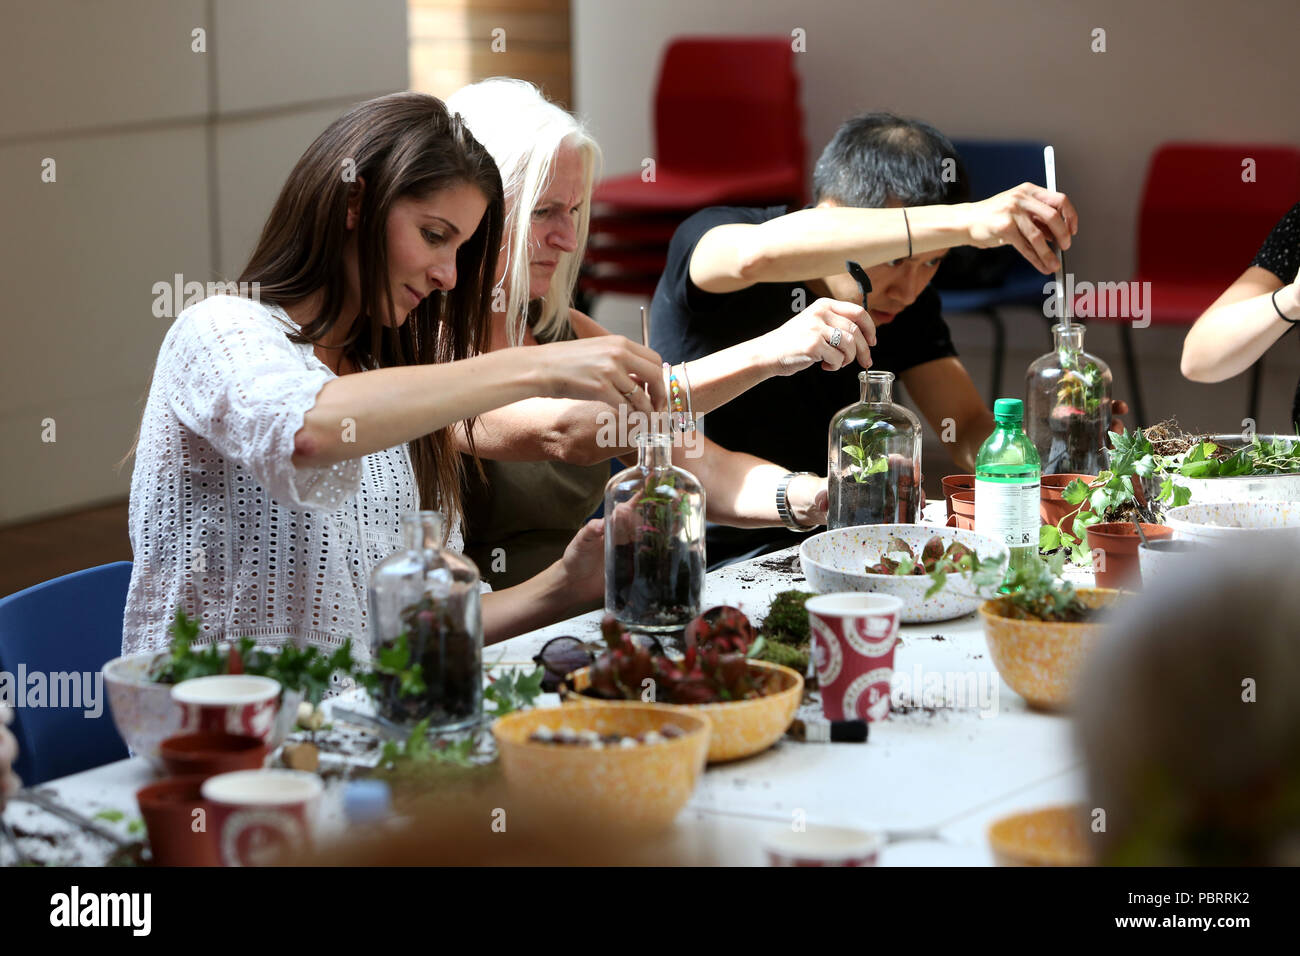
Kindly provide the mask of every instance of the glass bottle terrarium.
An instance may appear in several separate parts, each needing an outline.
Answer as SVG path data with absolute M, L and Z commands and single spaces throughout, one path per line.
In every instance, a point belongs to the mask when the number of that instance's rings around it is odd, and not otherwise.
M 1108 364 L 1083 350 L 1084 328 L 1077 324 L 1053 326 L 1054 350 L 1031 363 L 1027 373 L 1025 430 L 1039 452 L 1043 475 L 1066 473 L 1096 475 L 1107 467 L 1104 448 L 1111 419 L 1111 396 L 1112 376 Z
M 921 425 L 914 413 L 892 401 L 893 373 L 866 371 L 859 374 L 861 401 L 838 412 L 830 423 L 828 472 L 829 498 L 828 529 L 886 523 L 914 523 L 919 520 L 921 505 Z
M 605 609 L 630 630 L 654 633 L 680 630 L 699 614 L 705 574 L 705 494 L 697 478 L 672 464 L 672 438 L 669 434 L 645 433 L 637 437 L 638 463 L 611 478 L 605 490 Z
M 470 728 L 480 721 L 482 697 L 482 628 L 478 568 L 465 556 L 443 548 L 444 517 L 435 511 L 419 511 L 402 516 L 402 548 L 375 566 L 370 579 L 370 644 L 373 679 L 371 693 L 380 716 L 407 728 L 427 718 L 430 731 L 450 732 Z

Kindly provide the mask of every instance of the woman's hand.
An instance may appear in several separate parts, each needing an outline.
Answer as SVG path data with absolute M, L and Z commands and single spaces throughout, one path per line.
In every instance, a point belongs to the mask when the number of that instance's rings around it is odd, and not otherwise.
M 656 352 L 622 336 L 603 335 L 518 349 L 521 358 L 535 365 L 544 385 L 541 394 L 546 397 L 602 402 L 615 408 L 622 404 L 630 404 L 643 413 L 666 409 L 667 403 L 662 371 L 662 361 Z M 643 385 L 649 385 L 649 397 L 643 389 Z
M 604 599 L 604 585 L 605 545 L 604 539 L 605 519 L 592 519 L 583 526 L 567 546 L 560 562 L 565 576 L 567 587 L 572 589 L 573 604 L 586 604 Z
M 802 370 L 819 361 L 823 370 L 833 371 L 857 361 L 866 369 L 871 363 L 869 348 L 877 343 L 875 327 L 867 311 L 856 304 L 828 298 L 820 298 L 781 326 L 756 340 L 760 363 L 771 369 L 772 374 L 786 376 Z M 838 346 L 830 344 L 839 332 Z
M 982 201 L 968 204 L 967 209 L 971 217 L 967 225 L 969 244 L 982 248 L 1011 244 L 1041 273 L 1050 274 L 1059 267 L 1059 260 L 1048 244 L 1053 243 L 1057 249 L 1068 249 L 1078 229 L 1078 216 L 1073 204 L 1064 193 L 1050 191 L 1032 183 L 1025 183 Z
M 12 720 L 12 713 L 4 704 L 0 704 L 0 811 L 4 807 L 6 798 L 17 792 L 21 785 L 21 781 L 12 771 L 12 766 L 16 762 L 18 754 L 17 740 L 6 727 Z
M 786 490 L 786 499 L 794 521 L 801 526 L 808 527 L 819 526 L 826 522 L 829 506 L 827 479 L 808 475 L 798 475 L 790 480 Z

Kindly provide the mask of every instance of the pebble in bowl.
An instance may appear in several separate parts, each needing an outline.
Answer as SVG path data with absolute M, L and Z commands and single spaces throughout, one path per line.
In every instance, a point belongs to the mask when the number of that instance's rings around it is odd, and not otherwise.
M 1242 541 L 1251 535 L 1267 535 L 1269 540 L 1294 540 L 1300 543 L 1300 502 L 1257 501 L 1251 502 L 1226 502 L 1193 503 L 1169 509 L 1165 523 L 1174 530 L 1176 539 L 1209 542 Z
M 962 529 L 913 524 L 884 524 L 842 528 L 819 533 L 805 540 L 799 548 L 802 570 L 812 588 L 819 593 L 862 591 L 896 595 L 905 601 L 900 623 L 909 624 L 949 620 L 972 613 L 984 599 L 962 589 L 957 581 L 950 580 L 949 585 L 931 598 L 924 597 L 932 582 L 928 575 L 890 575 L 866 572 L 868 566 L 878 563 L 894 538 L 901 538 L 919 555 L 928 539 L 939 537 L 945 548 L 956 541 L 973 550 L 982 560 L 999 558 L 1007 553 L 1005 547 L 993 538 Z
M 708 756 L 710 719 L 689 709 L 653 704 L 591 702 L 588 706 L 535 709 L 513 713 L 497 720 L 492 726 L 505 779 L 510 790 L 539 810 L 592 821 L 593 825 L 632 830 L 651 830 L 669 826 L 691 796 Z M 652 731 L 662 738 L 629 746 L 603 744 L 598 747 L 559 741 L 562 732 L 593 737 L 644 737 Z M 667 738 L 659 733 L 671 725 L 679 734 Z
M 748 757 L 766 750 L 782 738 L 792 721 L 803 697 L 804 678 L 789 667 L 764 661 L 749 660 L 750 672 L 762 676 L 767 691 L 761 696 L 751 699 L 702 704 L 680 705 L 690 712 L 705 715 L 712 724 L 707 756 L 709 763 L 719 763 Z M 635 702 L 603 701 L 582 695 L 590 685 L 590 668 L 583 668 L 569 675 L 570 692 L 564 698 L 566 704 L 627 707 L 639 706 Z

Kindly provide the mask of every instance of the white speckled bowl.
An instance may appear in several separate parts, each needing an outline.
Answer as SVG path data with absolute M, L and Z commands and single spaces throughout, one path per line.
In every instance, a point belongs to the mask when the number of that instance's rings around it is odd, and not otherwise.
M 1207 504 L 1223 502 L 1279 502 L 1300 501 L 1300 474 L 1228 477 L 1230 478 L 1190 478 L 1174 473 L 1171 478 L 1175 485 L 1186 487 L 1191 493 L 1191 504 Z M 1210 436 L 1211 440 L 1229 449 L 1239 448 L 1249 442 L 1240 434 L 1221 434 Z M 1296 441 L 1296 435 L 1259 435 L 1262 441 Z
M 1175 538 L 1208 541 L 1240 541 L 1250 535 L 1266 535 L 1268 540 L 1300 540 L 1300 501 L 1280 502 L 1273 501 L 1247 502 L 1234 502 L 1194 503 L 1172 508 L 1168 511 L 1165 523 L 1175 531 Z
M 960 590 L 960 583 L 954 580 L 942 591 L 928 599 L 923 596 L 932 583 L 928 575 L 898 576 L 866 573 L 867 563 L 877 563 L 892 537 L 902 538 L 918 554 L 928 539 L 938 535 L 946 546 L 956 540 L 974 550 L 981 558 L 995 558 L 1005 553 L 1005 546 L 990 537 L 962 529 L 913 524 L 884 524 L 836 529 L 814 535 L 803 542 L 799 551 L 803 573 L 814 590 L 820 593 L 864 591 L 896 595 L 904 600 L 901 622 L 907 624 L 947 620 L 971 613 L 982 603 L 982 598 Z

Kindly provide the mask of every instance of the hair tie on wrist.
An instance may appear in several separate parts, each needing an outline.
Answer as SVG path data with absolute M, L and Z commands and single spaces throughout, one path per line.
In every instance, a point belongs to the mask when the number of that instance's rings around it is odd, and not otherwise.
M 1300 319 L 1292 319 L 1287 317 L 1281 310 L 1276 301 L 1276 296 L 1278 291 L 1281 291 L 1281 287 L 1272 293 L 1271 299 L 1278 316 L 1286 322 L 1293 325 L 1299 323 L 1300 323 Z

